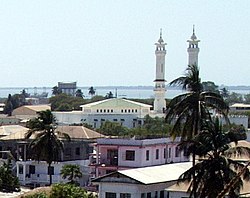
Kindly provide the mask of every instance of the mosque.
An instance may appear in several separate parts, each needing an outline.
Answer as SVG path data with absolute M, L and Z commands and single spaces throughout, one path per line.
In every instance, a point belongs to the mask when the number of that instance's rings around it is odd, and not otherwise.
M 95 128 L 99 128 L 105 121 L 117 122 L 126 127 L 131 128 L 137 127 L 143 124 L 143 120 L 146 115 L 150 115 L 152 117 L 164 117 L 166 108 L 166 101 L 165 97 L 166 93 L 165 78 L 165 70 L 166 44 L 162 37 L 162 32 L 160 32 L 160 37 L 155 44 L 156 48 L 155 50 L 156 64 L 156 73 L 154 83 L 155 83 L 154 92 L 154 102 L 153 106 L 121 98 L 113 98 L 91 103 L 83 105 L 81 105 L 81 111 L 61 112 L 53 112 L 56 118 L 59 125 L 64 125 L 85 123 L 91 125 Z M 187 40 L 188 44 L 187 53 L 188 51 L 188 65 L 198 64 L 198 58 L 199 50 L 198 43 L 201 41 L 196 38 L 194 27 L 193 29 L 193 33 L 190 39 Z

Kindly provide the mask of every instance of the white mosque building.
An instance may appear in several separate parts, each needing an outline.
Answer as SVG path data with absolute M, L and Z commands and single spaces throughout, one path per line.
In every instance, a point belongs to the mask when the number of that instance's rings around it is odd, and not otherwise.
M 162 32 L 160 32 L 160 37 L 155 44 L 156 48 L 155 50 L 156 62 L 156 74 L 154 82 L 155 83 L 154 92 L 154 106 L 132 101 L 127 99 L 117 98 L 113 98 L 100 101 L 83 105 L 81 105 L 81 111 L 61 112 L 53 112 L 56 118 L 59 125 L 64 125 L 86 123 L 91 125 L 95 128 L 99 128 L 103 122 L 107 121 L 116 122 L 120 123 L 120 124 L 129 128 L 133 128 L 143 124 L 143 120 L 146 115 L 150 115 L 152 117 L 165 117 L 166 102 L 165 95 L 166 95 L 165 78 L 165 70 L 166 44 L 162 37 Z M 188 65 L 198 64 L 198 56 L 199 50 L 198 43 L 200 42 L 197 38 L 193 28 L 193 33 L 191 37 L 187 42 L 189 43 L 187 51 L 188 53 Z

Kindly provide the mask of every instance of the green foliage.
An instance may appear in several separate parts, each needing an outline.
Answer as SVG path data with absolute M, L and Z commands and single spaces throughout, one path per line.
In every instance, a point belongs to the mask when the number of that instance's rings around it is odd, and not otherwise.
M 242 94 L 237 93 L 233 92 L 231 93 L 230 93 L 226 100 L 229 104 L 238 103 L 243 103 L 244 101 Z
M 11 115 L 13 110 L 21 106 L 26 105 L 25 99 L 26 93 L 21 93 L 23 94 L 16 94 L 12 96 L 13 95 L 9 94 L 7 100 L 5 102 L 4 113 L 9 115 L 9 116 Z
M 51 193 L 50 198 L 87 198 L 89 197 L 86 191 L 80 187 L 70 184 L 54 184 L 52 187 L 52 189 Z
M 93 86 L 92 86 L 88 89 L 89 91 L 89 96 L 90 94 L 92 98 L 96 93 L 96 88 L 95 90 Z
M 52 89 L 52 95 L 58 95 L 62 93 L 62 90 L 57 87 L 59 86 L 54 86 Z
M 77 89 L 75 93 L 75 96 L 78 97 L 83 98 L 84 96 L 81 90 L 82 89 Z
M 99 132 L 100 132 L 105 135 L 116 136 L 122 136 L 128 132 L 128 128 L 127 128 L 123 126 L 120 123 L 116 122 L 106 121 L 102 123 L 99 129 L 96 130 Z
M 69 181 L 69 183 L 74 184 L 78 184 L 77 179 L 81 178 L 82 176 L 82 172 L 80 170 L 80 166 L 75 164 L 67 164 L 63 166 L 60 173 L 61 174 L 63 179 L 66 179 L 66 177 Z
M 250 149 L 246 147 L 237 146 L 233 147 L 229 143 L 236 142 L 241 139 L 242 132 L 233 130 L 229 131 L 224 131 L 222 127 L 219 122 L 218 117 L 214 120 L 206 121 L 203 125 L 201 132 L 196 136 L 193 139 L 191 144 L 189 144 L 188 150 L 196 155 L 201 157 L 199 161 L 191 168 L 183 173 L 180 178 L 180 182 L 187 181 L 191 181 L 197 183 L 196 189 L 191 186 L 191 196 L 194 192 L 198 192 L 199 197 L 204 197 L 213 198 L 217 196 L 224 188 L 241 170 L 245 169 L 245 164 L 240 161 L 234 160 L 230 158 L 233 156 L 238 156 L 238 158 L 242 154 L 249 157 L 250 155 Z M 243 174 L 242 179 L 241 178 L 232 185 L 228 190 L 229 197 L 238 197 L 239 191 L 243 183 L 241 179 L 249 181 L 250 177 L 250 173 L 248 169 Z M 182 143 L 182 147 L 183 145 L 186 143 Z M 195 178 L 193 174 L 193 173 L 195 173 Z
M 202 82 L 202 86 L 204 91 L 211 91 L 217 93 L 219 93 L 218 87 L 217 84 L 216 86 L 214 82 L 210 81 L 204 81 L 206 82 Z
M 82 109 L 80 107 L 80 105 L 87 103 L 86 102 L 83 98 L 79 97 L 70 96 L 66 94 L 59 94 L 54 96 L 49 99 L 49 104 L 50 102 L 52 111 L 65 111 L 78 110 Z
M 35 193 L 31 195 L 26 195 L 25 198 L 49 198 L 49 197 L 46 193 L 42 192 L 37 192 L 39 193 Z
M 4 163 L 0 168 L 0 190 L 3 191 L 3 190 L 8 192 L 19 191 L 20 191 L 20 186 L 18 178 L 12 173 L 10 163 L 8 162 L 6 163 Z
M 31 128 L 30 129 L 26 134 L 26 138 L 30 138 L 33 135 L 35 135 L 35 139 L 33 139 L 30 143 L 28 148 L 30 153 L 31 153 L 32 157 L 38 161 L 40 161 L 40 159 L 45 160 L 48 164 L 48 168 L 50 168 L 53 161 L 58 161 L 60 157 L 61 152 L 63 152 L 64 148 L 62 140 L 60 139 L 61 137 L 70 140 L 70 138 L 67 134 L 59 132 L 55 132 L 55 119 L 51 111 L 48 110 L 44 111 L 38 112 L 39 116 L 38 117 L 31 120 L 27 123 L 27 127 Z M 52 176 L 50 173 L 50 185 L 52 182 Z

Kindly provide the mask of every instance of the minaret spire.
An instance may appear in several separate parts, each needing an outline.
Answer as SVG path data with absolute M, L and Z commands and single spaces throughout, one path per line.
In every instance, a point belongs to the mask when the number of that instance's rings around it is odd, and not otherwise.
M 187 51 L 189 56 L 188 59 L 188 65 L 194 65 L 194 64 L 198 65 L 198 55 L 199 51 L 198 42 L 199 44 L 200 40 L 198 40 L 195 34 L 195 25 L 193 25 L 193 32 L 191 38 L 188 40 L 187 41 L 189 44 Z
M 160 37 L 157 43 L 155 43 L 156 47 L 155 53 L 156 57 L 156 75 L 154 92 L 155 93 L 154 106 L 154 111 L 158 113 L 162 113 L 165 111 L 166 105 L 165 95 L 166 91 L 165 86 L 165 60 L 166 52 L 165 48 L 166 44 L 162 38 L 162 29 L 160 29 Z

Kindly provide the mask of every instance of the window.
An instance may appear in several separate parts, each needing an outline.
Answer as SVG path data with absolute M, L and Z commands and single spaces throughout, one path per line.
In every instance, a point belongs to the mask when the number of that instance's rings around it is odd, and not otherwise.
M 141 198 L 146 198 L 145 195 L 145 193 L 141 193 Z
M 134 161 L 135 159 L 135 151 L 133 150 L 126 150 L 126 160 L 130 161 Z
M 100 112 L 102 112 L 102 109 L 100 109 Z
M 23 165 L 21 164 L 19 164 L 19 174 L 23 174 Z
M 155 191 L 155 198 L 158 198 L 158 191 Z
M 75 150 L 75 155 L 80 155 L 80 147 L 77 147 Z
M 131 194 L 129 193 L 120 193 L 120 198 L 131 198 Z
M 149 150 L 146 150 L 146 161 L 150 160 L 149 159 Z
M 171 158 L 171 148 L 169 148 L 169 158 Z
M 156 159 L 159 159 L 159 149 L 156 149 Z
M 48 167 L 48 175 L 54 175 L 54 167 L 52 166 L 50 167 Z
M 149 193 L 151 192 L 147 193 L 147 198 L 151 198 L 151 193 Z
M 105 198 L 116 198 L 116 193 L 108 192 L 105 193 Z
M 113 113 L 113 109 L 111 109 L 111 113 Z
M 130 113 L 130 109 L 128 109 L 128 113 Z
M 164 148 L 164 154 L 163 155 L 165 160 L 166 156 L 166 148 Z
M 97 108 L 96 112 L 98 113 L 99 111 Z
M 179 157 L 180 155 L 180 151 L 179 147 L 176 147 L 175 150 L 175 157 Z
M 125 114 L 127 111 L 127 109 L 125 109 Z
M 35 174 L 35 166 L 34 165 L 30 165 L 29 168 L 29 173 L 31 174 Z
M 160 191 L 160 198 L 164 198 L 164 191 L 162 191 L 164 190 Z
M 137 112 L 137 109 L 135 109 L 135 112 Z
M 123 109 L 122 108 L 121 113 L 123 113 Z
M 113 119 L 114 123 L 115 122 L 119 121 L 117 119 Z
M 107 110 L 108 114 L 110 110 L 108 108 Z

